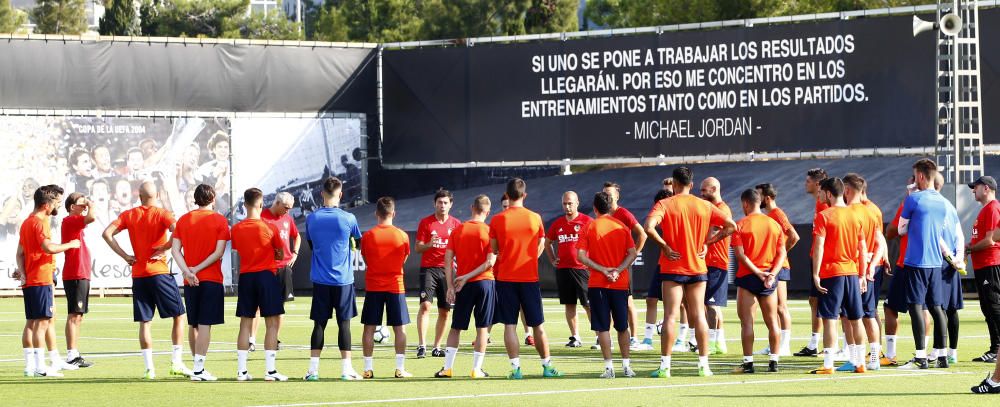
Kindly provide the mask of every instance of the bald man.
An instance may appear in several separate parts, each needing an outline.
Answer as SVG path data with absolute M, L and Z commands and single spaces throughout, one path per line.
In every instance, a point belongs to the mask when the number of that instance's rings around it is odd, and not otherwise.
M 589 216 L 578 212 L 579 199 L 575 191 L 566 191 L 562 197 L 562 208 L 565 215 L 556 219 L 550 226 L 544 243 L 546 256 L 555 270 L 560 303 L 565 306 L 565 316 L 571 335 L 565 347 L 582 347 L 582 340 L 578 332 L 577 303 L 584 308 L 589 320 L 590 316 L 590 310 L 587 292 L 589 280 L 589 273 L 584 265 L 578 260 L 576 244 L 581 234 L 585 230 L 592 220 Z
M 173 318 L 172 341 L 173 345 L 171 375 L 191 376 L 192 372 L 182 362 L 182 342 L 185 310 L 177 284 L 170 272 L 165 253 L 171 248 L 168 239 L 168 233 L 174 230 L 175 219 L 170 212 L 159 207 L 158 190 L 153 182 L 143 182 L 140 187 L 140 206 L 125 211 L 105 229 L 102 236 L 113 251 L 131 266 L 134 321 L 140 323 L 139 342 L 146 369 L 143 378 L 147 380 L 155 379 L 152 349 L 151 321 L 155 310 L 159 311 L 160 318 Z M 123 231 L 127 231 L 134 254 L 128 254 L 120 246 L 114 236 Z
M 727 237 L 707 247 L 705 259 L 708 270 L 708 283 L 706 287 L 705 299 L 706 311 L 709 332 L 709 354 L 727 354 L 727 348 L 724 333 L 722 307 L 727 307 L 728 287 L 729 253 L 731 238 Z M 733 213 L 721 197 L 721 185 L 718 179 L 709 176 L 701 184 L 701 197 L 710 202 L 727 216 L 731 218 Z M 711 227 L 710 232 L 710 237 L 721 231 L 720 227 Z

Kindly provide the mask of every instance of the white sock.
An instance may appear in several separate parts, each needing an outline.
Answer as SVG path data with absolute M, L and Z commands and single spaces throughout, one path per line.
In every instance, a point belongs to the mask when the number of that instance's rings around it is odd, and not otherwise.
M 48 367 L 45 362 L 45 348 L 35 348 L 33 353 L 35 361 L 35 365 L 36 371 L 45 371 Z
M 709 336 L 709 341 L 710 343 L 715 342 L 717 342 L 717 333 L 718 331 L 714 329 L 710 329 L 708 330 Z
M 780 337 L 779 348 L 783 350 L 784 349 L 788 349 L 790 346 L 791 334 L 791 330 L 780 330 Z
M 611 359 L 605 359 L 604 362 L 604 366 L 606 370 L 609 369 L 613 370 L 613 360 Z
M 154 370 L 153 353 L 152 349 L 142 349 L 141 351 L 144 361 L 146 370 L 150 370 L 150 371 Z
M 396 354 L 396 359 L 395 357 L 396 365 L 396 369 L 400 370 L 401 371 L 405 371 L 405 354 Z
M 510 358 L 510 363 L 512 367 L 512 369 L 516 370 L 520 368 L 520 358 L 518 357 L 516 358 Z
M 864 349 L 863 345 L 853 345 L 852 353 L 852 357 L 854 361 L 855 366 L 864 366 Z
M 74 349 L 68 349 L 67 352 L 67 356 L 65 360 L 70 361 L 80 356 L 78 350 Z
M 309 363 L 309 367 L 308 372 L 311 373 L 317 373 L 317 375 L 319 371 L 320 359 L 319 357 L 310 357 Z
M 924 347 L 926 349 L 932 349 L 931 347 L 933 342 L 932 341 L 930 336 L 926 336 L 925 338 Z
M 533 331 L 529 329 L 530 330 L 525 331 L 525 338 L 533 336 Z
M 249 350 L 238 350 L 238 373 L 242 373 L 247 372 L 247 362 Z
M 193 358 L 193 372 L 197 373 L 198 372 L 203 372 L 204 368 L 206 357 L 205 355 L 201 355 L 195 354 Z
M 373 370 L 373 357 L 363 357 L 363 365 L 364 365 L 363 369 L 364 371 L 368 371 Z
M 453 347 L 447 347 L 445 351 L 445 358 L 444 369 L 452 369 L 454 364 L 455 359 L 457 354 L 457 348 Z
M 683 341 L 687 341 L 688 339 L 689 328 L 687 324 L 680 324 L 679 327 L 678 334 L 677 338 L 679 338 Z
M 622 364 L 623 368 L 630 368 L 631 362 L 630 358 L 623 358 L 622 360 Z
M 915 351 L 915 357 L 918 359 L 927 359 L 927 353 L 926 349 L 919 349 Z
M 265 350 L 265 362 L 266 370 L 268 373 L 276 371 L 276 360 L 277 350 Z
M 254 344 L 255 346 L 255 338 L 254 336 L 250 336 L 249 338 L 249 342 L 250 344 Z
M 887 358 L 892 359 L 896 358 L 896 351 L 897 339 L 896 335 L 886 335 L 886 343 L 885 354 Z
M 823 367 L 826 369 L 832 369 L 834 365 L 834 353 L 837 351 L 833 349 L 828 349 L 824 351 L 824 358 Z
M 777 353 L 773 353 L 773 350 L 772 353 L 769 354 L 769 361 L 779 362 L 779 354 Z
M 172 364 L 178 365 L 183 363 L 182 359 L 183 349 L 182 345 L 173 345 L 172 350 Z
M 709 366 L 708 357 L 709 356 L 699 356 L 698 365 L 700 367 L 707 367 Z
M 849 351 L 848 346 L 849 345 L 846 340 L 846 335 L 842 334 L 839 339 L 840 349 L 844 349 Z
M 935 352 L 934 357 L 935 359 L 941 357 L 947 357 L 947 350 L 945 349 L 935 349 L 934 352 Z
M 661 356 L 660 369 L 669 369 L 671 365 L 671 356 Z
M 949 357 L 957 359 L 958 356 L 957 349 L 951 348 L 949 349 L 948 350 L 948 355 Z
M 656 324 L 645 323 L 645 327 L 644 334 L 644 339 L 651 339 L 654 337 Z
M 743 356 L 743 362 L 746 363 L 751 363 L 755 360 L 752 359 L 754 359 L 752 355 L 748 356 Z
M 342 374 L 345 375 L 351 374 L 355 373 L 351 361 L 351 359 L 347 358 L 342 358 Z
M 30 372 L 36 371 L 35 357 L 33 348 L 23 348 L 24 355 L 25 361 L 25 371 Z
M 992 380 L 992 376 L 986 378 L 988 384 L 994 387 L 1000 386 L 1000 383 L 996 382 Z
M 870 354 L 869 362 L 873 363 L 878 362 L 881 352 L 881 344 L 877 343 L 872 343 L 874 344 L 870 344 L 870 350 L 871 356 Z
M 721 343 L 725 343 L 725 338 L 724 329 L 720 328 L 716 330 L 716 341 Z
M 474 370 L 478 370 L 482 368 L 482 366 L 484 359 L 485 353 L 474 351 L 473 354 L 473 368 Z
M 551 362 L 551 358 L 544 358 L 543 357 L 542 362 L 543 367 L 547 367 L 550 366 Z
M 50 364 L 53 366 L 59 366 L 62 362 L 63 364 L 63 359 L 62 359 L 59 351 L 57 350 L 51 350 L 49 352 Z
M 817 350 L 819 344 L 820 334 L 820 333 L 813 332 L 811 335 L 807 348 L 811 350 Z

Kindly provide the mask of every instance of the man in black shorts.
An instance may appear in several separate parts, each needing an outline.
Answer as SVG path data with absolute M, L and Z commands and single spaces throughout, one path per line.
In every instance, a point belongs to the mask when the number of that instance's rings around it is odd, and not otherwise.
M 560 303 L 565 306 L 566 319 L 571 333 L 567 347 L 581 347 L 582 343 L 578 328 L 576 306 L 578 301 L 590 319 L 590 310 L 587 292 L 589 274 L 584 265 L 578 261 L 576 245 L 580 235 L 584 231 L 592 220 L 589 216 L 578 212 L 579 199 L 575 191 L 566 191 L 562 197 L 562 206 L 565 216 L 557 218 L 549 228 L 545 241 L 545 250 L 548 260 L 556 270 L 556 278 Z
M 436 300 L 439 312 L 435 332 L 435 338 L 431 356 L 444 357 L 446 352 L 440 347 L 451 308 L 446 298 L 447 287 L 444 277 L 444 258 L 451 234 L 461 223 L 458 219 L 448 216 L 453 202 L 453 197 L 450 191 L 441 189 L 436 192 L 434 199 L 435 213 L 421 220 L 417 229 L 415 251 L 421 254 L 420 277 L 420 305 L 417 316 L 418 345 L 416 358 L 424 358 L 426 351 L 426 337 L 431 303 Z

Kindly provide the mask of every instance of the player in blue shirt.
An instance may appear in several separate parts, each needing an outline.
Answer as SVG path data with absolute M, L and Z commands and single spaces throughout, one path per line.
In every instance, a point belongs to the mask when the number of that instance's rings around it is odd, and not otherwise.
M 357 380 L 361 378 L 351 365 L 351 344 L 350 321 L 357 313 L 355 302 L 354 275 L 352 264 L 353 251 L 358 247 L 357 242 L 362 236 L 355 216 L 339 208 L 343 184 L 337 177 L 329 177 L 324 181 L 322 193 L 323 207 L 308 216 L 306 222 L 307 233 L 312 253 L 310 277 L 314 286 L 310 316 L 314 323 L 311 341 L 311 353 L 309 370 L 303 380 L 310 381 L 319 381 L 319 360 L 324 345 L 326 325 L 336 309 L 338 329 L 338 344 L 342 358 L 342 380 Z
M 944 261 L 939 242 L 942 236 L 946 217 L 950 203 L 932 187 L 938 169 L 934 161 L 927 159 L 920 159 L 913 165 L 913 169 L 917 192 L 912 193 L 905 199 L 900 217 L 899 234 L 908 236 L 908 244 L 904 259 L 904 268 L 901 276 L 905 286 L 905 299 L 911 319 L 916 351 L 915 359 L 899 368 L 905 370 L 928 369 L 923 307 L 926 306 L 934 322 L 934 343 L 945 343 L 947 336 L 947 323 L 942 307 L 942 267 Z M 948 367 L 947 357 L 940 357 L 937 363 L 937 367 Z
M 965 251 L 964 234 L 956 207 L 948 202 L 940 243 L 940 250 L 947 256 L 942 268 L 942 298 L 941 305 L 947 321 L 947 336 L 948 342 L 935 342 L 933 349 L 938 361 L 942 357 L 947 357 L 948 364 L 957 363 L 957 350 L 959 335 L 959 323 L 958 310 L 964 309 L 964 302 L 962 297 L 961 276 L 965 271 L 964 255 Z M 937 174 L 934 181 L 934 187 L 939 193 L 943 186 L 944 180 L 942 174 Z

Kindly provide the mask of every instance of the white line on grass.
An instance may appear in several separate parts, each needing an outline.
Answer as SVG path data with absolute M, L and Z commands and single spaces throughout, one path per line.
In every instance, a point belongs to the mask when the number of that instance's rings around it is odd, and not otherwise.
M 391 399 L 342 401 L 254 406 L 258 407 L 295 407 L 368 404 L 383 403 L 400 403 L 445 400 L 532 396 L 619 391 L 625 391 L 701 387 L 708 387 L 732 385 L 749 385 L 791 383 L 810 382 L 828 380 L 836 380 L 831 377 L 817 378 L 783 379 L 752 381 L 739 381 L 642 386 L 603 388 L 590 388 L 582 389 L 540 391 L 460 395 L 422 397 Z M 878 375 L 839 376 L 835 379 L 846 380 L 855 380 L 896 377 L 971 374 L 966 372 L 949 373 L 945 372 L 928 372 L 924 373 L 909 373 Z

